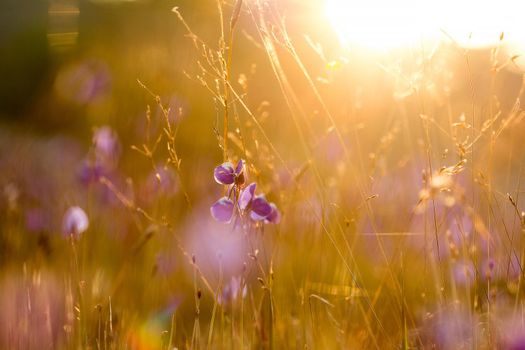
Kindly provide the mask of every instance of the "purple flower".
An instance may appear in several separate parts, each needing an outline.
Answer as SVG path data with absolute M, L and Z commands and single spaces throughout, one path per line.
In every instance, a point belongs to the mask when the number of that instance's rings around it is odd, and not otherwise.
M 108 177 L 116 168 L 121 149 L 117 134 L 108 126 L 105 126 L 94 129 L 92 141 L 92 149 L 90 153 L 83 162 L 78 171 L 78 176 L 81 182 L 86 185 L 97 183 L 102 176 Z
M 259 221 L 263 220 L 272 213 L 272 208 L 263 195 L 259 195 L 254 197 L 251 203 L 250 208 L 250 217 L 252 220 Z
M 234 170 L 233 164 L 230 162 L 226 162 L 218 166 L 214 170 L 214 177 L 216 182 L 220 184 L 227 185 L 234 184 L 238 186 L 243 185 L 245 180 L 244 177 L 244 160 L 240 159 L 237 165 Z
M 233 216 L 234 208 L 234 202 L 227 197 L 223 197 L 213 204 L 210 209 L 212 217 L 217 221 L 226 223 L 230 222 Z
M 239 197 L 238 204 L 240 210 L 246 213 L 249 213 L 250 218 L 255 221 L 261 221 L 263 220 L 268 223 L 279 223 L 280 219 L 280 213 L 274 203 L 270 203 L 265 199 L 264 195 L 255 195 L 256 183 L 252 183 L 245 188 L 244 188 Z
M 255 195 L 256 183 L 251 183 L 251 184 L 244 188 L 240 194 L 238 203 L 240 210 L 245 211 L 251 203 L 253 198 Z
M 214 219 L 221 222 L 229 223 L 236 211 L 242 217 L 248 217 L 255 221 L 263 221 L 266 223 L 278 223 L 280 220 L 280 213 L 274 203 L 269 203 L 263 195 L 255 195 L 256 183 L 252 183 L 242 189 L 245 180 L 244 173 L 244 160 L 241 159 L 234 170 L 232 163 L 226 162 L 222 164 L 214 169 L 214 177 L 217 183 L 225 185 L 231 185 L 228 196 L 220 199 L 211 206 L 211 213 Z
M 93 184 L 98 182 L 101 177 L 107 175 L 104 168 L 99 164 L 93 161 L 85 160 L 82 164 L 78 171 L 78 177 L 81 183 L 85 185 Z
M 271 213 L 265 218 L 265 222 L 276 224 L 278 224 L 279 223 L 281 219 L 281 215 L 280 212 L 277 207 L 274 203 L 270 203 L 270 205 L 272 209 Z
M 118 139 L 116 135 L 109 126 L 104 126 L 95 130 L 93 137 L 93 143 L 97 151 L 105 154 L 109 154 L 113 153 L 118 146 Z
M 120 154 L 120 145 L 117 134 L 108 126 L 103 126 L 96 129 L 94 132 L 92 141 L 97 161 L 98 162 L 110 168 L 116 165 L 118 159 Z
M 89 221 L 87 216 L 83 209 L 77 206 L 73 206 L 68 209 L 64 215 L 62 224 L 63 234 L 67 236 L 71 235 L 77 238 L 85 231 L 86 231 L 89 225 Z

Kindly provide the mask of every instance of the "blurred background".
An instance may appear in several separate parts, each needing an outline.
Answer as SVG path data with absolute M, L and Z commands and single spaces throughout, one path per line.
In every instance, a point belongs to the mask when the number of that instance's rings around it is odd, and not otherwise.
M 135 104 L 145 106 L 146 97 L 136 81 L 140 79 L 146 82 L 154 80 L 160 95 L 170 94 L 174 96 L 188 85 L 183 79 L 182 70 L 191 58 L 187 48 L 188 42 L 181 40 L 184 34 L 170 10 L 176 5 L 187 10 L 188 19 L 212 16 L 214 8 L 204 2 L 144 1 L 38 1 L 30 4 L 6 0 L 2 5 L 2 76 L 8 83 L 2 89 L 2 116 L 7 121 L 28 121 L 38 129 L 48 130 L 73 127 L 86 122 L 91 124 L 113 122 L 128 127 L 134 118 L 122 116 L 138 112 Z M 213 29 L 203 21 L 201 27 L 209 31 Z

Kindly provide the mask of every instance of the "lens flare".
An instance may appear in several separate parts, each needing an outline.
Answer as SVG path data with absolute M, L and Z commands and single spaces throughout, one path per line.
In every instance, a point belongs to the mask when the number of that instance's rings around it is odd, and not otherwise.
M 328 0 L 326 4 L 326 14 L 343 44 L 363 46 L 374 49 L 389 49 L 407 45 L 419 39 L 428 29 L 420 15 L 423 9 L 417 0 L 406 0 L 392 1 L 384 0 L 360 1 Z
M 508 41 L 525 41 L 519 29 L 520 21 L 519 15 L 525 10 L 525 3 L 517 0 L 485 1 L 465 0 L 461 1 L 447 0 L 399 0 L 395 1 L 387 0 L 371 0 L 367 1 L 345 0 L 327 0 L 325 10 L 326 15 L 343 44 L 347 46 L 359 46 L 382 51 L 416 45 L 422 41 L 435 40 L 445 35 L 464 47 L 475 48 L 490 47 L 499 41 L 503 31 Z

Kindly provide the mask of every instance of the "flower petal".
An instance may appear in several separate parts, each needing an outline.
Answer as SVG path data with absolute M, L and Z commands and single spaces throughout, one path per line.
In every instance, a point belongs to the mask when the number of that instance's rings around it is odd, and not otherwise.
M 235 171 L 235 184 L 238 186 L 242 186 L 245 182 L 244 167 L 245 161 L 241 159 L 240 159 L 237 164 Z
M 64 236 L 74 235 L 77 239 L 89 226 L 89 221 L 87 216 L 83 209 L 77 206 L 71 206 L 66 212 L 63 218 L 62 227 Z
M 235 174 L 238 175 L 242 172 L 243 172 L 245 163 L 246 162 L 242 159 L 240 159 L 237 164 L 236 168 L 235 169 Z
M 251 211 L 249 216 L 250 216 L 251 219 L 255 221 L 260 221 L 265 220 L 265 217 L 260 216 L 255 213 L 256 212 Z
M 225 185 L 229 185 L 233 183 L 234 183 L 235 178 L 235 174 L 234 169 L 232 163 L 228 162 L 226 162 L 214 168 L 214 178 L 217 183 Z
M 238 204 L 239 204 L 239 208 L 244 211 L 251 203 L 252 199 L 253 199 L 256 187 L 256 183 L 252 183 L 245 188 L 244 188 L 239 197 Z
M 250 215 L 252 219 L 257 221 L 265 219 L 268 215 L 270 215 L 272 211 L 272 207 L 270 205 L 266 200 L 264 196 L 260 195 L 255 197 L 252 201 L 251 206 L 251 211 Z
M 108 126 L 104 126 L 95 130 L 92 139 L 96 155 L 100 158 L 107 159 L 117 159 L 120 152 L 120 146 L 117 134 Z
M 231 200 L 226 197 L 223 197 L 220 199 L 211 206 L 210 211 L 213 218 L 217 221 L 226 223 L 230 222 L 233 215 L 234 208 L 234 204 L 232 200 Z
M 271 213 L 267 216 L 265 221 L 269 223 L 277 224 L 279 223 L 281 219 L 281 215 L 277 207 L 274 203 L 270 203 L 270 205 L 272 209 Z

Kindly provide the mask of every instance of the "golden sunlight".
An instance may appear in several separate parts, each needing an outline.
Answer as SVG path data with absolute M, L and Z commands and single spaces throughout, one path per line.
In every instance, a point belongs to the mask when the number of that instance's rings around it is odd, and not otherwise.
M 525 41 L 520 29 L 520 16 L 525 9 L 525 2 L 516 0 L 485 1 L 481 0 L 372 0 L 365 1 L 347 0 L 326 0 L 325 13 L 338 35 L 341 42 L 346 46 L 358 46 L 380 51 L 416 45 L 424 41 L 432 41 L 446 36 L 464 47 L 474 48 L 489 47 L 500 41 L 501 32 L 505 33 L 506 42 L 514 44 Z

